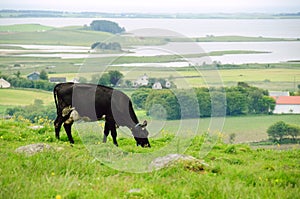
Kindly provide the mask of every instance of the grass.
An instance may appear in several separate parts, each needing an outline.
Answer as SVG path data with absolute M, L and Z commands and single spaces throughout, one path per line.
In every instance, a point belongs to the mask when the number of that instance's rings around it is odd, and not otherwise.
M 43 100 L 44 104 L 49 105 L 47 104 L 53 103 L 53 96 L 51 92 L 45 92 L 47 91 L 24 89 L 25 90 L 19 89 L 0 89 L 0 104 L 3 105 L 8 106 L 6 105 L 13 106 L 11 105 L 19 106 L 23 106 L 31 104 L 33 104 L 33 103 L 35 99 L 39 99 Z
M 18 24 L 14 25 L 0 26 L 0 32 L 42 32 L 47 31 L 53 29 L 53 27 L 45 26 L 38 24 Z
M 48 127 L 43 131 L 38 131 L 27 128 L 30 124 L 25 121 L 0 120 L 0 148 L 2 152 L 0 156 L 0 187 L 0 198 L 7 198 L 299 198 L 300 177 L 299 172 L 299 162 L 300 154 L 298 149 L 280 151 L 276 150 L 260 149 L 254 150 L 245 145 L 228 145 L 218 142 L 213 149 L 204 159 L 209 166 L 203 170 L 195 163 L 187 161 L 177 163 L 165 168 L 147 173 L 133 173 L 116 170 L 96 160 L 80 141 L 80 137 L 75 133 L 75 140 L 76 144 L 72 147 L 66 143 L 66 137 L 63 132 L 62 141 L 55 141 L 52 127 Z M 14 149 L 28 144 L 42 142 L 48 144 L 55 148 L 59 147 L 61 151 L 51 150 L 42 152 L 32 156 L 16 153 Z M 134 153 L 140 151 L 147 154 L 150 149 L 142 149 L 135 146 L 131 138 L 119 139 L 119 145 L 128 151 Z M 186 153 L 198 157 L 202 141 L 201 136 L 194 138 Z M 158 150 L 162 145 L 170 143 L 167 138 L 173 138 L 166 135 L 165 139 L 161 138 L 151 139 L 152 151 Z M 105 144 L 94 145 L 100 147 Z

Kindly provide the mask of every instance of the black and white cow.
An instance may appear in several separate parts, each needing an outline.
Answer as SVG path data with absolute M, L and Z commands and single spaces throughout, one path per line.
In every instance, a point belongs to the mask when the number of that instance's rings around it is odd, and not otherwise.
M 63 123 L 70 143 L 74 143 L 71 132 L 72 123 L 81 118 L 85 118 L 85 120 L 96 121 L 105 118 L 105 122 L 103 142 L 105 142 L 110 131 L 114 144 L 118 147 L 117 138 L 116 126 L 125 126 L 130 129 L 136 141 L 137 145 L 141 145 L 143 147 L 151 147 L 148 138 L 148 131 L 146 130 L 147 122 L 140 124 L 134 111 L 132 105 L 132 103 L 128 96 L 122 92 L 106 86 L 92 84 L 70 83 L 62 83 L 56 85 L 54 89 L 54 97 L 57 110 L 57 117 L 54 123 L 55 128 L 56 138 L 59 139 L 60 130 Z

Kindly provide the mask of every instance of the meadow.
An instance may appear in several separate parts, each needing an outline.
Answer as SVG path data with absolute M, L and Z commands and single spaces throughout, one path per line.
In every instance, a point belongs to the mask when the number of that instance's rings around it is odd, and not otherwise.
M 135 142 L 129 131 L 123 128 L 118 129 L 118 138 L 119 148 L 113 147 L 110 136 L 107 144 L 101 144 L 104 121 L 96 123 L 77 123 L 73 129 L 75 144 L 71 146 L 63 129 L 60 141 L 55 140 L 53 122 L 40 117 L 35 125 L 22 117 L 6 120 L 0 119 L 0 198 L 67 198 L 72 199 L 81 198 L 217 198 L 300 198 L 299 190 L 300 182 L 300 155 L 299 144 L 289 145 L 268 142 L 269 146 L 259 145 L 259 142 L 268 140 L 266 131 L 268 127 L 278 121 L 299 125 L 300 115 L 251 115 L 239 117 L 214 118 L 215 122 L 221 121 L 217 126 L 223 128 L 216 130 L 210 126 L 212 118 L 191 119 L 183 121 L 173 120 L 167 121 L 150 119 L 143 110 L 135 110 L 141 121 L 147 119 L 149 123 L 150 141 L 152 147 L 146 149 L 135 146 Z M 172 79 L 179 88 L 187 85 L 195 87 L 206 86 L 207 76 L 211 71 L 218 75 L 216 82 L 212 81 L 210 85 L 222 83 L 227 86 L 235 85 L 239 82 L 246 82 L 250 85 L 272 90 L 281 90 L 296 91 L 300 72 L 298 62 L 286 62 L 288 63 L 253 64 L 222 66 L 217 72 L 205 65 L 197 71 L 194 67 L 178 68 L 159 68 L 147 67 L 143 68 L 123 66 L 110 66 L 105 70 L 118 70 L 123 73 L 125 80 L 134 80 L 145 73 L 151 77 Z M 87 31 L 82 27 L 55 28 L 33 24 L 0 27 L 0 49 L 25 50 L 20 46 L 6 46 L 6 44 L 26 44 L 88 46 L 97 41 L 109 40 L 114 36 L 108 33 Z M 66 77 L 69 81 L 76 77 L 90 78 L 96 74 L 102 74 L 103 66 L 114 58 L 92 59 L 75 58 L 71 59 L 63 59 L 59 57 L 23 57 L 16 54 L 2 53 L 0 63 L 1 74 L 10 75 L 20 71 L 23 77 L 34 71 L 46 70 L 50 77 Z M 197 161 L 180 161 L 159 170 L 137 173 L 127 171 L 125 165 L 121 171 L 113 167 L 115 161 L 103 161 L 96 155 L 99 151 L 110 155 L 119 150 L 130 158 L 132 154 L 144 155 L 159 154 L 161 150 L 183 153 L 195 157 Z M 0 115 L 5 113 L 6 107 L 25 106 L 33 103 L 35 99 L 42 99 L 45 105 L 53 105 L 52 91 L 14 89 L 0 89 Z M 161 45 L 173 40 L 166 38 L 145 38 L 122 35 L 114 38 L 128 48 L 134 45 Z M 178 59 L 178 56 L 166 56 L 134 57 L 129 54 L 119 59 L 115 63 L 167 62 Z M 192 38 L 193 41 L 236 41 L 286 41 L 291 39 L 227 36 L 207 38 Z M 14 151 L 19 147 L 35 143 L 49 144 L 53 148 L 31 156 Z M 185 141 L 180 139 L 179 133 L 185 135 L 193 134 L 185 150 L 180 150 L 179 145 Z M 210 152 L 204 156 L 200 153 L 208 142 L 213 142 Z M 260 53 L 255 51 L 247 52 L 220 52 L 214 52 L 214 55 L 246 53 Z M 149 167 L 142 161 L 134 166 L 137 160 L 133 160 L 126 166 Z M 231 134 L 235 134 L 233 144 L 229 144 Z M 187 42 L 181 38 L 172 38 L 178 42 Z M 31 128 L 37 125 L 43 125 L 40 129 Z M 201 56 L 198 54 L 185 55 L 191 57 Z M 130 95 L 133 89 L 127 89 L 126 93 Z
M 0 179 L 0 198 L 137 198 L 299 198 L 300 177 L 299 172 L 299 149 L 280 150 L 258 149 L 252 149 L 246 144 L 232 145 L 224 144 L 221 138 L 207 156 L 200 159 L 206 163 L 205 167 L 197 162 L 185 161 L 176 162 L 165 168 L 144 173 L 132 173 L 113 169 L 106 164 L 97 160 L 80 141 L 80 137 L 75 133 L 75 144 L 71 147 L 67 142 L 67 136 L 62 132 L 62 141 L 57 141 L 54 137 L 53 127 L 47 125 L 41 130 L 34 130 L 30 128 L 31 124 L 25 121 L 0 120 L 1 133 L 0 138 L 1 160 Z M 173 138 L 166 134 L 164 138 L 151 139 L 152 149 L 144 149 L 134 146 L 133 138 L 119 139 L 119 143 L 125 153 L 147 153 L 157 150 L 163 145 L 167 145 Z M 43 143 L 48 144 L 54 148 L 34 155 L 30 156 L 15 151 L 18 147 L 34 143 Z M 204 138 L 200 135 L 194 138 L 185 154 L 199 158 L 199 152 Z M 97 143 L 94 147 L 100 147 L 105 144 L 110 146 L 111 138 L 108 144 Z

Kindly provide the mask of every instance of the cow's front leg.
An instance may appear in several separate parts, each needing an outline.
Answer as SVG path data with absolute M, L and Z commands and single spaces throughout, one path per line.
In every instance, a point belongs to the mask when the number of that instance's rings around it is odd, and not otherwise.
M 74 144 L 74 142 L 71 132 L 71 128 L 73 123 L 72 119 L 70 122 L 69 118 L 64 124 L 64 127 L 68 137 L 70 143 L 73 144 Z

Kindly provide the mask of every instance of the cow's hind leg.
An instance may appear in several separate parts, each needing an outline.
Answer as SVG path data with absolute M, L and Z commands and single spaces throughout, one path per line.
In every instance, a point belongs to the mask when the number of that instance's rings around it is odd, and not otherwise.
M 74 121 L 70 121 L 68 120 L 64 123 L 64 127 L 68 137 L 70 143 L 73 144 L 74 144 L 74 141 L 71 133 L 71 129 L 73 122 Z
M 107 122 L 105 122 L 104 133 L 103 139 L 103 143 L 106 143 L 107 139 L 107 137 L 109 134 L 110 128 L 109 127 L 109 123 Z
M 55 121 L 54 120 L 55 131 L 55 135 L 58 140 L 60 137 L 60 130 L 62 125 L 64 121 L 63 122 L 63 117 L 59 116 L 58 115 Z
M 117 134 L 116 127 L 115 123 L 114 123 L 110 125 L 111 133 L 111 137 L 112 135 L 114 145 L 118 146 L 117 139 Z

